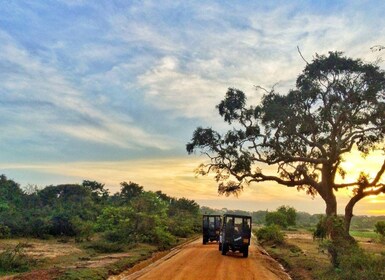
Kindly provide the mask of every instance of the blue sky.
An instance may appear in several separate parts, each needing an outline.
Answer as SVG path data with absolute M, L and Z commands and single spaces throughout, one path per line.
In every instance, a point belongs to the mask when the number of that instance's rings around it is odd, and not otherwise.
M 228 87 L 235 87 L 246 91 L 250 102 L 258 102 L 262 94 L 254 89 L 254 84 L 269 88 L 278 82 L 276 89 L 282 93 L 293 87 L 296 78 L 305 65 L 297 51 L 298 45 L 304 57 L 310 61 L 315 53 L 323 54 L 331 50 L 344 51 L 347 55 L 373 62 L 381 53 L 372 53 L 369 47 L 385 43 L 385 3 L 381 1 L 84 1 L 80 0 L 56 1 L 0 1 L 0 126 L 2 130 L 0 138 L 0 171 L 23 185 L 34 184 L 41 186 L 92 179 L 105 183 L 114 192 L 119 189 L 119 182 L 132 180 L 152 190 L 161 189 L 172 195 L 189 197 L 210 206 L 255 209 L 275 208 L 282 204 L 293 204 L 303 210 L 319 212 L 324 210 L 322 202 L 291 191 L 288 201 L 277 194 L 283 187 L 254 186 L 238 199 L 217 197 L 215 184 L 211 178 L 195 178 L 193 170 L 204 158 L 186 155 L 185 146 L 196 126 L 211 126 L 217 129 L 224 129 L 225 125 L 217 115 L 215 107 L 223 97 Z M 363 207 L 361 212 L 366 214 L 369 207 Z

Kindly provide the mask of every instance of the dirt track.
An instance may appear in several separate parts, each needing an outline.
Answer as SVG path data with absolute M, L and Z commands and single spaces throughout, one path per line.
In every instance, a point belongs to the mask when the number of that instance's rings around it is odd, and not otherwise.
M 169 254 L 148 266 L 138 271 L 136 267 L 118 276 L 108 278 L 111 280 L 119 280 L 138 279 L 142 280 L 149 279 L 163 280 L 178 279 L 188 280 L 203 279 L 239 279 L 245 280 L 249 279 L 266 280 L 280 280 L 289 278 L 277 263 L 268 256 L 264 254 L 253 245 L 250 246 L 249 254 L 249 258 L 243 258 L 242 254 L 229 252 L 226 256 L 222 256 L 216 243 L 206 245 L 202 245 L 202 239 L 197 240 L 171 252 Z

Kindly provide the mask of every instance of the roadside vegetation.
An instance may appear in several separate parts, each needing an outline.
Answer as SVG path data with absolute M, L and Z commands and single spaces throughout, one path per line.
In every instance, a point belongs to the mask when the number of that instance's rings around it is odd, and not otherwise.
M 320 215 L 317 224 L 307 224 L 306 228 L 302 222 L 297 224 L 297 217 L 290 228 L 286 227 L 287 223 L 282 221 L 288 218 L 284 216 L 272 222 L 270 218 L 272 216 L 269 212 L 266 216 L 265 225 L 260 226 L 254 231 L 259 243 L 268 253 L 279 261 L 287 270 L 294 279 L 304 279 L 331 280 L 335 279 L 358 280 L 368 279 L 375 280 L 385 279 L 385 244 L 384 236 L 381 234 L 383 222 L 385 217 L 354 217 L 353 222 L 355 230 L 351 230 L 350 234 L 354 239 L 354 245 L 347 246 L 343 244 L 336 244 L 331 239 L 326 228 L 328 219 Z M 334 222 L 333 228 L 343 230 L 343 217 L 337 217 Z M 273 216 L 279 216 L 278 213 L 283 212 L 284 207 L 279 207 Z M 346 248 L 344 252 L 338 251 L 343 245 Z M 366 227 L 358 227 L 364 223 Z M 293 208 L 291 212 L 296 212 Z M 306 216 L 302 214 L 302 219 Z
M 200 207 L 196 202 L 185 198 L 175 198 L 161 192 L 145 191 L 142 186 L 132 182 L 121 182 L 121 191 L 111 196 L 103 184 L 92 181 L 85 181 L 81 184 L 52 185 L 41 189 L 35 187 L 21 188 L 19 184 L 1 174 L 0 179 L 0 275 L 9 275 L 39 269 L 47 269 L 54 266 L 59 268 L 54 274 L 57 279 L 106 279 L 108 274 L 118 273 L 142 259 L 148 258 L 154 252 L 170 248 L 199 232 L 201 225 Z M 117 258 L 107 261 L 100 261 L 103 256 L 115 254 Z M 42 253 L 45 243 L 48 247 L 46 251 Z M 50 249 L 54 254 L 49 257 Z M 95 265 L 96 260 L 100 264 Z

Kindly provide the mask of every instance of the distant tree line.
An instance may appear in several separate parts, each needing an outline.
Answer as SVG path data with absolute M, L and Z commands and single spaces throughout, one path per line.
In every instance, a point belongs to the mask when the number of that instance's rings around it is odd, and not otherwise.
M 225 213 L 231 213 L 243 215 L 247 215 L 251 216 L 254 224 L 263 225 L 267 225 L 273 223 L 268 220 L 279 220 L 280 212 L 295 212 L 295 223 L 289 222 L 289 225 L 287 222 L 283 222 L 283 224 L 287 223 L 289 227 L 295 225 L 298 227 L 307 228 L 315 228 L 319 222 L 323 214 L 310 214 L 306 212 L 296 210 L 292 207 L 288 206 L 282 206 L 278 207 L 276 211 L 263 210 L 255 211 L 231 210 L 225 208 L 219 209 L 213 209 L 209 207 L 202 206 L 200 211 L 204 214 L 217 214 L 222 215 Z M 385 216 L 375 216 L 357 215 L 352 218 L 351 229 L 361 229 L 374 230 L 376 223 L 381 221 L 385 221 Z
M 107 242 L 128 244 L 140 242 L 144 242 L 166 247 L 171 245 L 180 237 L 186 237 L 200 230 L 200 215 L 199 206 L 195 201 L 184 198 L 175 198 L 161 192 L 145 191 L 142 186 L 132 182 L 122 182 L 120 192 L 110 195 L 104 184 L 93 181 L 84 181 L 80 184 L 66 184 L 46 187 L 42 189 L 30 188 L 23 190 L 18 183 L 9 179 L 4 175 L 0 175 L 0 238 L 15 237 L 26 237 L 47 238 L 51 236 L 58 237 L 71 237 L 78 241 L 91 240 L 94 235 L 98 235 Z

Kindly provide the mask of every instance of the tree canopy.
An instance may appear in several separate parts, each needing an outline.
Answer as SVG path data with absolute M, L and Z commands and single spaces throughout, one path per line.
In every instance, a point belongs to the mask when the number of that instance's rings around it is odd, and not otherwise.
M 298 76 L 295 89 L 290 90 L 287 94 L 280 94 L 272 90 L 264 95 L 260 104 L 255 106 L 247 106 L 246 96 L 241 90 L 229 88 L 224 98 L 217 106 L 219 113 L 232 128 L 222 135 L 211 128 L 198 127 L 194 132 L 192 139 L 186 146 L 189 155 L 197 150 L 207 155 L 211 161 L 200 165 L 196 172 L 203 175 L 213 172 L 218 183 L 218 191 L 222 194 L 239 194 L 245 185 L 255 182 L 275 181 L 279 184 L 305 191 L 312 196 L 319 194 L 326 203 L 326 214 L 330 216 L 338 214 L 335 193 L 338 189 L 349 187 L 353 188 L 353 195 L 345 211 L 348 229 L 354 204 L 364 197 L 385 192 L 385 187 L 381 180 L 385 167 L 385 161 L 379 163 L 377 175 L 372 178 L 362 172 L 356 181 L 341 184 L 336 182 L 337 174 L 344 178 L 346 172 L 341 166 L 344 156 L 356 148 L 366 155 L 376 148 L 384 151 L 385 119 L 385 74 L 377 65 L 346 57 L 340 52 L 329 52 L 329 55 L 316 55 L 313 61 L 306 65 L 302 73 Z M 277 166 L 278 175 L 272 175 L 263 170 L 263 164 Z

